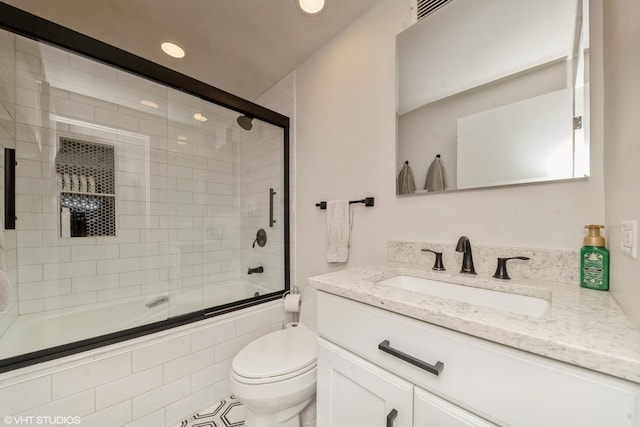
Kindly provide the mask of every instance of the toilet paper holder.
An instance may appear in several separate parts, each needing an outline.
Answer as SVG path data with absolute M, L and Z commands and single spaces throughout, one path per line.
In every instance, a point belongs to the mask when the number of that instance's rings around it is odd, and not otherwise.
M 293 286 L 293 290 L 285 292 L 282 297 L 285 311 L 293 313 L 293 321 L 297 323 L 299 320 L 299 316 L 301 301 L 301 297 L 299 289 L 297 286 Z
M 285 291 L 282 296 L 283 300 L 287 295 L 291 294 L 292 295 L 296 295 L 300 294 L 299 288 L 296 286 L 294 286 L 292 290 Z

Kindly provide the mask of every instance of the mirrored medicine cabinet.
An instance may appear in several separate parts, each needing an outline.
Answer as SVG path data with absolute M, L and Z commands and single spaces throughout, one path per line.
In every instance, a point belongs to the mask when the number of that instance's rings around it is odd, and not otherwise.
M 397 194 L 429 194 L 441 191 L 462 190 L 519 184 L 583 178 L 589 176 L 589 51 L 588 0 L 542 0 L 533 2 L 526 0 L 451 0 L 397 36 Z M 411 168 L 416 190 L 406 183 L 407 166 Z

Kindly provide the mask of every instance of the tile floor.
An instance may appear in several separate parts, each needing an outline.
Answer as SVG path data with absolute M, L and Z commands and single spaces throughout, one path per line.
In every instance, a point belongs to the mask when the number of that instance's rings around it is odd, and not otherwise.
M 235 427 L 244 426 L 244 422 L 246 415 L 246 409 L 232 394 L 226 398 L 212 406 L 184 420 L 174 427 Z

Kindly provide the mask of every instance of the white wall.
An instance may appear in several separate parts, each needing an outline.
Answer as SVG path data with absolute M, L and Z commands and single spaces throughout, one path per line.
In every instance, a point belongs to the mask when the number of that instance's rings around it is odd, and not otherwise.
M 604 201 L 602 159 L 602 127 L 598 122 L 602 109 L 601 71 L 595 66 L 591 66 L 593 127 L 591 138 L 593 157 L 589 181 L 533 185 L 501 189 L 482 190 L 399 198 L 395 196 L 395 36 L 409 24 L 409 1 L 381 0 L 372 10 L 353 24 L 296 70 L 297 182 L 297 269 L 299 280 L 328 271 L 384 261 L 387 240 L 413 240 L 452 243 L 462 234 L 470 237 L 472 244 L 537 248 L 576 249 L 582 246 L 583 224 L 604 222 Z M 353 238 L 348 263 L 330 267 L 325 261 L 326 239 L 326 213 L 313 205 L 322 200 L 346 198 L 359 199 L 366 196 L 375 196 L 376 207 L 354 206 Z M 597 60 L 601 47 L 597 41 L 592 44 L 592 58 Z M 591 26 L 595 35 L 599 27 L 596 21 Z M 598 19 L 597 10 L 591 18 Z
M 640 74 L 640 52 L 637 48 L 640 44 L 640 3 L 623 0 L 605 1 L 604 15 L 605 33 L 605 117 L 606 223 L 609 238 L 607 244 L 611 251 L 611 288 L 614 295 L 636 326 L 640 327 L 640 261 L 622 253 L 619 248 L 620 230 L 620 222 L 627 220 L 640 220 L 640 202 L 638 185 L 640 181 L 640 143 L 637 125 L 640 112 L 640 86 L 637 81 Z

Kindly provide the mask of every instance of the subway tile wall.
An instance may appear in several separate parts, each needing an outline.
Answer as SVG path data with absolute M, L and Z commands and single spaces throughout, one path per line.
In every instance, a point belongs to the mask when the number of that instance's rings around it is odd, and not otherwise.
M 238 114 L 179 92 L 59 50 L 18 37 L 16 41 L 17 94 L 15 103 L 17 166 L 17 257 L 18 309 L 22 314 L 139 296 L 160 294 L 181 295 L 191 290 L 197 294 L 205 286 L 210 287 L 234 279 L 251 279 L 274 291 L 282 286 L 282 207 L 276 205 L 276 228 L 268 227 L 268 190 L 273 187 L 282 203 L 282 161 L 281 130 L 265 123 L 255 123 L 253 132 L 244 132 L 234 123 Z M 55 164 L 58 141 L 60 135 L 86 141 L 115 146 L 117 155 L 116 163 L 117 237 L 61 238 Z M 269 230 L 269 245 L 257 251 L 250 248 L 258 228 Z M 265 264 L 265 275 L 248 277 L 245 269 L 260 264 Z M 207 122 L 195 122 L 194 113 L 200 113 L 209 118 Z
M 290 314 L 284 312 L 281 302 L 275 301 L 203 321 L 58 360 L 0 375 L 0 425 L 14 425 L 28 417 L 80 417 L 80 424 L 93 427 L 138 426 L 172 426 L 190 415 L 211 405 L 229 393 L 229 378 L 231 362 L 236 353 L 247 344 L 258 337 L 281 328 L 283 323 L 291 320 Z M 55 426 L 61 423 L 43 423 L 37 424 Z
M 0 146 L 0 176 L 4 176 L 4 148 L 16 148 L 16 125 L 15 121 L 16 111 L 16 37 L 10 33 L 2 32 L 0 36 L 0 48 L 3 53 L 0 57 Z M 3 235 L 4 241 L 4 254 L 6 273 L 13 284 L 17 283 L 17 251 L 16 232 L 12 230 L 4 230 L 4 216 L 5 212 L 4 197 L 0 197 L 0 217 L 2 224 L 0 231 Z M 10 293 L 7 313 L 0 315 L 0 336 L 7 330 L 18 316 L 18 302 L 17 293 L 14 285 L 14 291 Z M 2 178 L 0 185 L 0 193 L 4 194 L 5 184 Z

